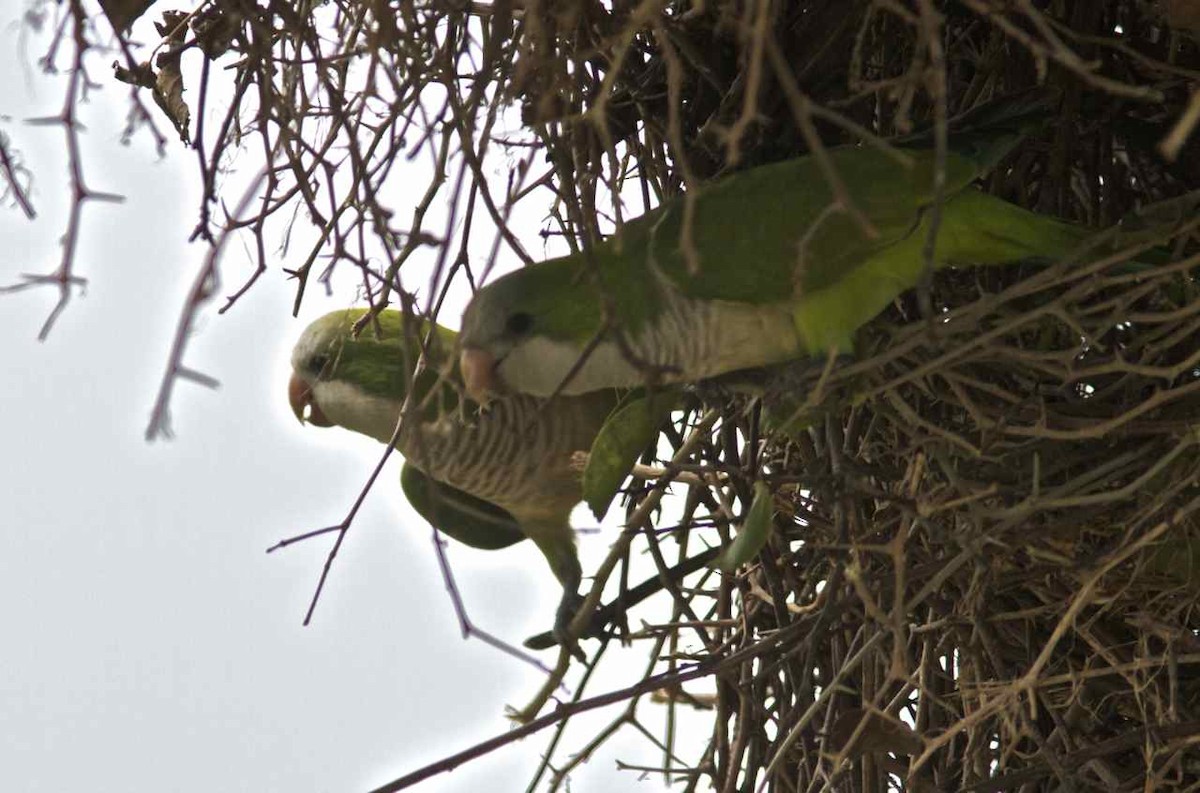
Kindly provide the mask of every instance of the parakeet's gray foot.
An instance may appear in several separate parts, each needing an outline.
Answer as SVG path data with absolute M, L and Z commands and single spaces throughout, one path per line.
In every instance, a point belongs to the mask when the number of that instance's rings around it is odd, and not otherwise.
M 569 632 L 572 621 L 579 610 L 583 605 L 585 598 L 575 592 L 565 590 L 556 612 L 555 622 L 552 634 L 555 642 L 561 646 L 567 647 L 578 660 L 584 660 L 584 655 L 578 646 L 576 637 L 570 637 Z
M 528 650 L 544 650 L 562 644 L 562 640 L 566 637 L 571 623 L 586 598 L 576 595 L 569 600 L 565 596 L 558 609 L 554 627 L 550 630 L 528 638 L 523 643 Z M 592 618 L 572 644 L 573 652 L 579 639 L 596 638 L 605 635 L 611 615 L 606 611 L 598 609 L 593 613 Z
M 610 625 L 625 625 L 625 611 L 641 603 L 664 588 L 664 576 L 656 573 L 624 593 L 622 597 L 599 608 L 591 615 L 591 619 L 579 638 L 598 638 L 609 634 Z M 678 583 L 686 576 L 704 567 L 714 560 L 721 551 L 721 547 L 713 547 L 686 559 L 666 571 L 665 579 Z M 557 628 L 531 637 L 524 642 L 525 647 L 532 650 L 548 649 L 558 644 L 560 632 Z M 583 599 L 576 594 L 572 600 L 571 614 L 563 625 L 568 626 Z M 569 599 L 565 595 L 559 611 Z M 565 628 L 561 633 L 565 636 Z

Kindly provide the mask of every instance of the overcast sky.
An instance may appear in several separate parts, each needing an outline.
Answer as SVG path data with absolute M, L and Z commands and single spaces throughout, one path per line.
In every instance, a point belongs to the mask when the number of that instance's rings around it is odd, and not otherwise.
M 69 306 L 44 344 L 35 337 L 57 294 L 46 288 L 0 296 L 0 613 L 4 628 L 0 677 L 0 791 L 355 791 L 368 789 L 507 729 L 504 707 L 524 704 L 539 686 L 541 674 L 474 640 L 462 642 L 430 545 L 428 527 L 407 509 L 396 485 L 396 460 L 368 500 L 341 552 L 311 627 L 300 625 L 330 544 L 322 538 L 268 556 L 263 551 L 281 538 L 337 522 L 349 508 L 382 448 L 349 433 L 299 426 L 288 410 L 285 393 L 290 346 L 309 319 L 350 303 L 351 290 L 328 300 L 313 290 L 300 319 L 290 317 L 293 288 L 276 268 L 224 317 L 210 304 L 188 349 L 187 364 L 221 380 L 216 392 L 181 384 L 172 403 L 174 440 L 149 444 L 142 438 L 183 300 L 203 256 L 202 247 L 185 243 L 196 217 L 195 156 L 176 142 L 163 162 L 144 139 L 125 149 L 118 141 L 125 89 L 109 80 L 109 55 L 89 62 L 105 86 L 86 109 L 86 177 L 91 188 L 126 195 L 124 205 L 88 204 L 75 266 L 90 284 Z M 23 119 L 59 113 L 64 82 L 32 71 L 45 39 L 20 49 L 16 2 L 2 7 L 0 127 L 36 175 L 32 195 L 40 216 L 32 223 L 11 206 L 0 211 L 0 286 L 56 267 L 69 199 L 62 129 L 25 125 Z M 455 547 L 451 556 L 473 619 L 514 643 L 547 627 L 559 593 L 537 550 L 525 545 L 492 554 Z M 523 790 L 551 733 L 545 732 L 418 788 L 431 791 Z M 639 783 L 634 773 L 615 771 L 615 759 L 655 765 L 662 757 L 633 733 L 606 746 L 573 780 L 574 791 L 625 789 Z M 630 684 L 641 675 L 641 651 L 630 651 L 631 665 L 613 664 L 591 693 Z M 246 256 L 235 246 L 225 261 L 223 295 L 249 273 Z M 584 572 L 595 568 L 612 539 L 611 531 L 582 540 Z M 609 708 L 568 733 L 574 749 L 617 712 Z M 662 715 L 646 704 L 640 712 L 653 730 Z M 655 776 L 639 787 L 661 789 Z

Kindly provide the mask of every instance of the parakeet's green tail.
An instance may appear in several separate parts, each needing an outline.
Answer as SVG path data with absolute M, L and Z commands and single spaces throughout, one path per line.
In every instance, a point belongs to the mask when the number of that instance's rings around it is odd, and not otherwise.
M 1107 240 L 1102 248 L 1089 244 L 1100 232 L 1029 211 L 978 190 L 966 189 L 951 196 L 943 205 L 933 257 L 934 269 L 950 266 L 986 266 L 1029 260 L 1049 263 L 1075 256 L 1094 259 L 1105 251 L 1115 251 L 1137 244 L 1157 242 L 1169 235 L 1175 223 L 1157 217 L 1154 223 L 1133 224 Z M 866 257 L 860 264 L 825 288 L 800 296 L 793 313 L 797 330 L 806 351 L 815 356 L 834 350 L 849 353 L 854 332 L 878 314 L 901 293 L 917 285 L 926 266 L 926 247 L 933 212 L 925 207 L 920 223 L 903 239 Z M 1147 251 L 1139 255 L 1137 266 L 1151 264 L 1159 258 L 1156 251 Z
M 1058 261 L 1070 257 L 1094 259 L 1100 256 L 1141 245 L 1161 245 L 1178 231 L 1180 225 L 1193 217 L 1200 202 L 1200 191 L 1139 209 L 1122 219 L 1113 233 L 1076 225 L 1030 211 L 978 191 L 966 190 L 947 203 L 938 237 L 937 266 L 956 265 L 991 265 L 1024 260 Z M 1161 248 L 1138 252 L 1131 269 L 1161 263 L 1166 253 Z M 902 244 L 922 246 L 928 230 L 927 217 L 918 231 Z
M 1024 259 L 1056 260 L 1075 252 L 1095 231 L 1035 213 L 977 190 L 964 190 L 944 205 L 936 243 L 935 260 L 938 267 L 950 265 L 992 265 Z M 914 259 L 923 267 L 921 252 L 925 248 L 931 217 L 930 209 L 926 209 L 920 227 L 897 247 L 909 248 L 907 255 L 917 254 Z

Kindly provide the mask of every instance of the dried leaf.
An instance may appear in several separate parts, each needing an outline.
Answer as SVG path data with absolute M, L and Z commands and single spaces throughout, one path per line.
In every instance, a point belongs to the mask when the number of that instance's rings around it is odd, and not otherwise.
M 925 743 L 912 728 L 895 717 L 880 711 L 853 707 L 841 713 L 834 721 L 825 736 L 825 747 L 827 752 L 841 754 L 852 760 L 865 754 L 888 753 L 913 755 L 922 752 Z M 853 745 L 848 745 L 853 737 Z
M 214 60 L 222 56 L 229 50 L 241 24 L 242 16 L 234 7 L 209 6 L 196 15 L 192 22 L 192 30 L 197 44 L 208 58 Z
M 139 18 L 154 4 L 155 0 L 100 0 L 101 7 L 116 32 L 121 33 L 129 29 L 133 23 Z
M 124 68 L 119 62 L 114 62 L 114 75 L 117 80 L 129 84 L 145 88 L 154 88 L 156 76 L 149 62 L 144 62 L 131 69 Z

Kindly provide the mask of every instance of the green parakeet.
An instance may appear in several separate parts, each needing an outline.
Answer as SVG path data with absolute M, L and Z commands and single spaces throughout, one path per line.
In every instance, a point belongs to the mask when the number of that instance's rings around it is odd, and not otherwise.
M 577 394 L 605 387 L 701 379 L 736 370 L 849 348 L 854 332 L 922 277 L 934 193 L 935 153 L 933 149 L 900 149 L 908 164 L 874 147 L 849 145 L 826 152 L 851 199 L 876 233 L 871 237 L 851 215 L 836 208 L 832 191 L 816 159 L 810 156 L 755 168 L 697 188 L 691 196 L 693 217 L 685 238 L 686 198 L 675 199 L 624 225 L 620 233 L 582 253 L 535 264 L 500 278 L 477 293 L 463 316 L 461 368 L 471 394 L 511 391 L 543 396 L 554 393 Z M 1094 231 L 1033 213 L 978 190 L 973 183 L 1010 152 L 1025 133 L 1011 124 L 953 138 L 945 162 L 945 182 L 934 259 L 935 266 L 996 264 L 1031 258 L 1055 260 L 1075 251 Z
M 395 431 L 410 383 L 415 383 L 410 415 L 415 419 L 403 428 L 396 445 L 406 461 L 401 480 L 406 495 L 414 509 L 446 534 L 472 547 L 500 549 L 528 537 L 538 545 L 564 590 L 556 616 L 556 630 L 561 634 L 576 610 L 581 573 L 568 515 L 581 498 L 580 474 L 572 467 L 572 453 L 586 451 L 620 396 L 613 389 L 549 400 L 517 395 L 492 400 L 485 409 L 461 396 L 462 384 L 453 365 L 456 333 L 440 326 L 408 319 L 400 311 L 385 310 L 356 337 L 351 330 L 367 309 L 331 312 L 310 324 L 293 348 L 289 400 L 298 418 L 320 427 L 339 426 L 389 444 Z M 414 381 L 411 377 L 424 337 L 429 335 L 425 370 Z

